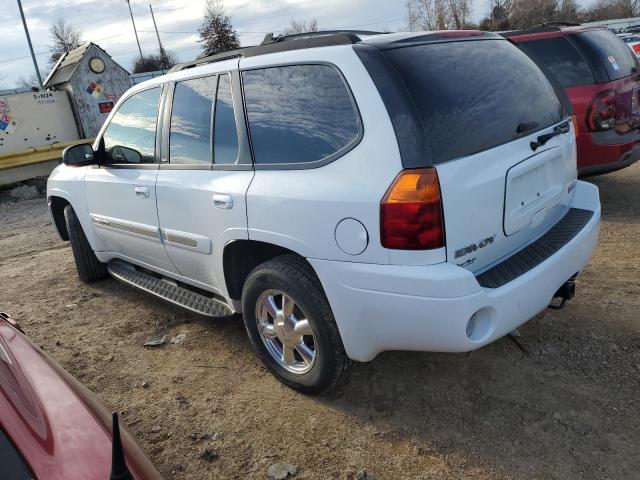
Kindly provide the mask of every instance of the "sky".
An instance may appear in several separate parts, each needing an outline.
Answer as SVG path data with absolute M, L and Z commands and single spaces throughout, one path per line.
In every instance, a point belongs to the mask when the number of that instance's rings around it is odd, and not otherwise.
M 407 28 L 405 0 L 226 0 L 224 4 L 243 45 L 260 44 L 266 33 L 282 31 L 292 19 L 302 20 L 317 19 L 320 29 L 347 28 L 396 31 Z M 138 53 L 131 21 L 125 0 L 21 0 L 40 70 L 49 70 L 48 59 L 49 25 L 61 17 L 83 32 L 83 40 L 97 43 L 129 72 Z M 200 53 L 197 30 L 201 23 L 205 0 L 130 0 L 144 55 L 158 52 L 158 46 L 149 9 L 149 2 L 153 7 L 163 47 L 177 54 L 180 61 L 190 61 Z M 31 77 L 34 71 L 16 0 L 0 0 L 2 11 L 0 26 L 0 88 L 14 88 L 19 79 Z M 472 19 L 477 21 L 486 14 L 488 0 L 475 0 Z

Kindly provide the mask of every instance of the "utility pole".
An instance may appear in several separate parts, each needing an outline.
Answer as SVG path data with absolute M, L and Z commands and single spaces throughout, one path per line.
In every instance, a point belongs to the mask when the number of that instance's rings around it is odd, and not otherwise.
M 27 39 L 32 59 L 36 73 L 39 83 L 40 89 L 44 88 L 40 72 L 38 66 L 35 54 L 33 48 L 25 18 L 21 2 L 21 0 L 17 0 L 18 5 L 23 25 L 24 29 Z
M 131 18 L 138 48 L 140 56 L 140 58 L 144 58 L 143 57 L 139 40 L 135 23 L 130 4 L 130 0 L 125 0 L 129 8 Z
M 157 37 L 159 45 L 160 56 L 163 63 L 166 59 L 166 54 L 162 45 L 157 26 L 155 19 L 155 18 L 151 4 L 149 4 L 149 6 L 153 22 L 154 27 Z

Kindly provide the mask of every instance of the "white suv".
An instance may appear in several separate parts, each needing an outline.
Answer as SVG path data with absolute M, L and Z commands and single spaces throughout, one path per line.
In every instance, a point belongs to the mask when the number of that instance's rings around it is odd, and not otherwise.
M 336 385 L 346 377 L 352 361 L 368 361 L 384 350 L 468 352 L 504 336 L 547 307 L 555 296 L 563 302 L 573 296 L 573 279 L 588 262 L 598 241 L 600 207 L 597 187 L 576 180 L 576 144 L 573 124 L 543 73 L 522 52 L 498 35 L 471 31 L 398 34 L 370 36 L 342 33 L 268 39 L 261 45 L 198 60 L 131 89 L 117 104 L 93 145 L 71 147 L 48 181 L 48 200 L 53 221 L 62 239 L 70 240 L 81 280 L 90 281 L 110 275 L 203 315 L 216 316 L 242 312 L 251 343 L 268 368 L 287 385 L 305 392 L 320 392 Z

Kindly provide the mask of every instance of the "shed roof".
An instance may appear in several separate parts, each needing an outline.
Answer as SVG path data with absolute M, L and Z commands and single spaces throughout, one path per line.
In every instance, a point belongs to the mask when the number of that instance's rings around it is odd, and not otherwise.
M 73 75 L 82 59 L 91 46 L 94 46 L 102 51 L 105 55 L 111 59 L 111 56 L 104 50 L 96 44 L 90 42 L 85 43 L 85 44 L 62 55 L 43 84 L 45 88 L 50 88 L 64 83 L 69 81 Z

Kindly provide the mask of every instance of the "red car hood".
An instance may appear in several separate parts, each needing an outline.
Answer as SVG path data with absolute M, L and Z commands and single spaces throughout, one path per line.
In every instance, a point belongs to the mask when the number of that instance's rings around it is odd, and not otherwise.
M 0 316 L 0 426 L 19 451 L 38 479 L 55 480 L 109 480 L 112 459 L 111 412 L 97 397 L 66 372 L 32 343 L 9 321 Z M 135 479 L 160 479 L 160 476 L 127 430 L 121 427 L 121 434 L 128 467 Z

